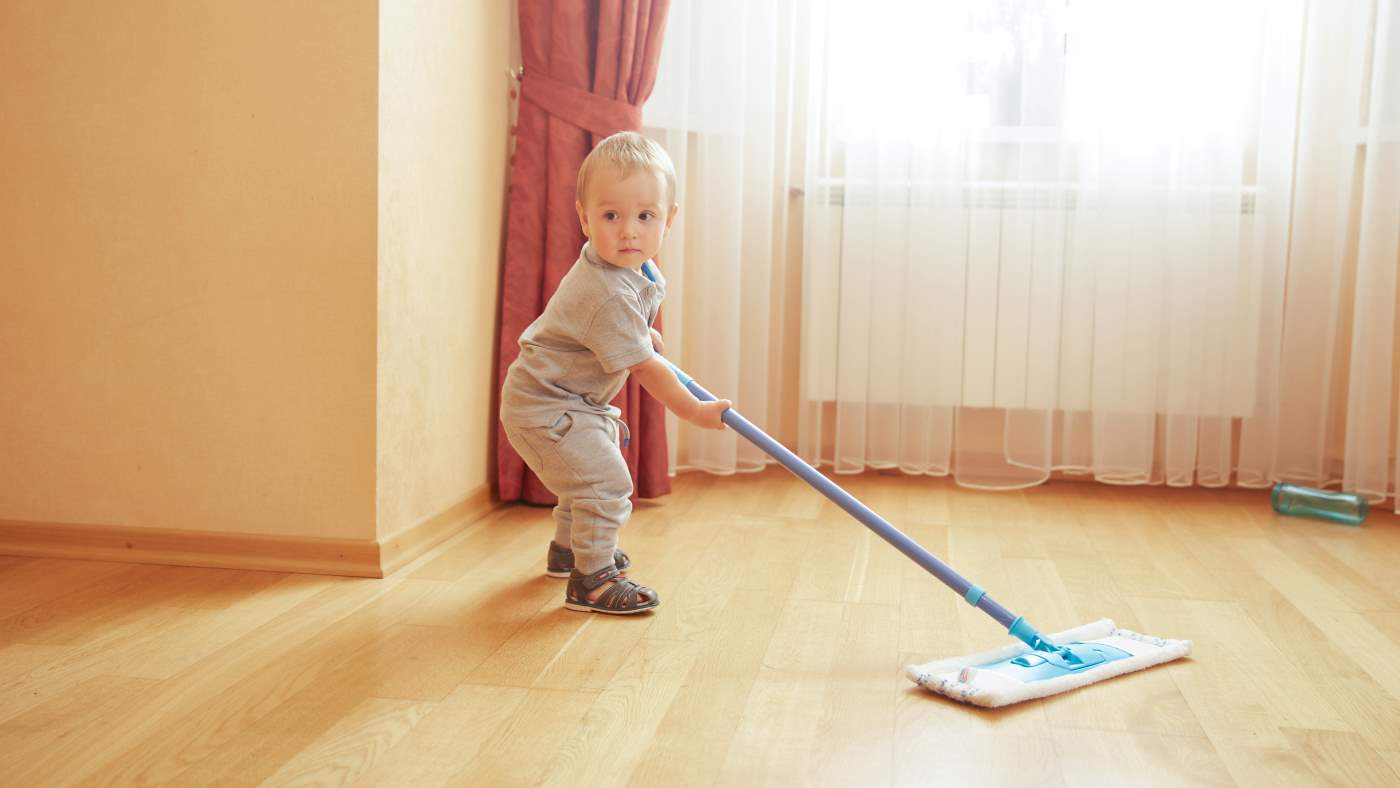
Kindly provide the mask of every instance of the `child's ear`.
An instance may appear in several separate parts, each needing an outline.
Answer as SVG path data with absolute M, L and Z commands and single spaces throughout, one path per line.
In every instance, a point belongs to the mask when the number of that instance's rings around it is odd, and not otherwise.
M 665 229 L 669 232 L 674 221 L 678 214 L 679 208 L 679 204 L 673 204 L 670 209 L 666 223 Z
M 589 237 L 589 230 L 585 210 L 580 202 L 576 201 L 575 206 L 580 222 L 582 231 L 586 238 Z

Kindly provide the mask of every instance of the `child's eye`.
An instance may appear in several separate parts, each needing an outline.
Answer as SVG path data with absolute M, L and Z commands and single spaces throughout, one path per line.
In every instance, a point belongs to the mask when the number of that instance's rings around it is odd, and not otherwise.
M 643 222 L 648 221 L 654 217 L 653 213 L 649 211 L 644 211 L 638 216 Z
M 615 211 L 607 211 L 603 213 L 603 218 L 608 221 L 615 221 L 618 217 L 618 213 Z

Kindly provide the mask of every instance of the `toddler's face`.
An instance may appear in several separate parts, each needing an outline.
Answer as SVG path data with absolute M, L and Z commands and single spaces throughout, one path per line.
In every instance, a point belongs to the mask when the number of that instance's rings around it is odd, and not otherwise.
M 584 234 L 589 238 L 594 252 L 610 264 L 636 270 L 656 254 L 676 214 L 677 206 L 668 204 L 666 182 L 662 174 L 641 168 L 625 174 L 614 168 L 602 167 L 589 178 L 584 202 L 576 205 Z

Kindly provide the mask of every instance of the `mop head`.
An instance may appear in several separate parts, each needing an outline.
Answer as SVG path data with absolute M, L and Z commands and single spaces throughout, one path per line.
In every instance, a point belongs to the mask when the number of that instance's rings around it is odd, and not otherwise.
M 920 686 L 956 700 L 984 707 L 997 707 L 1060 693 L 1085 685 L 1180 658 L 1190 653 L 1192 641 L 1161 639 L 1118 628 L 1109 618 L 1049 636 L 1056 645 L 1083 644 L 1074 651 L 1102 654 L 1105 660 L 1089 667 L 1070 669 L 1055 664 L 1054 653 L 1035 651 L 1020 642 L 1000 648 L 966 656 L 950 658 L 906 667 L 906 675 Z

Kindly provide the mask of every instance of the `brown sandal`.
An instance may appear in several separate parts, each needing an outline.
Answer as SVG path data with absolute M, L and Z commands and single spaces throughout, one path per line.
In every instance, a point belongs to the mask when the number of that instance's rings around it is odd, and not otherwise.
M 575 566 L 574 552 L 568 548 L 560 546 L 551 539 L 548 550 L 546 574 L 551 577 L 562 578 L 569 578 Z M 631 564 L 630 559 L 622 550 L 616 550 L 614 554 L 615 567 L 621 572 L 626 570 Z
M 657 607 L 659 603 L 659 597 L 654 589 L 643 586 L 622 576 L 614 565 L 588 575 L 580 574 L 576 568 L 571 574 L 566 593 L 565 607 L 570 610 L 621 615 L 634 614 Z M 613 581 L 612 585 L 601 593 L 596 600 L 588 600 L 590 594 L 609 581 Z

